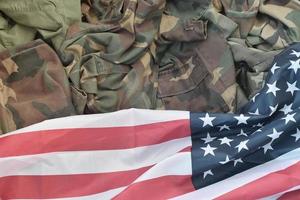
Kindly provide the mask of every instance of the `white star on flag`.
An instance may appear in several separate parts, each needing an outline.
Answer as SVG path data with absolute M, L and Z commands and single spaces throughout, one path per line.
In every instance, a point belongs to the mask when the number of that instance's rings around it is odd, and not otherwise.
M 278 138 L 280 137 L 280 136 L 283 132 L 284 131 L 278 132 L 277 131 L 274 127 L 273 129 L 273 133 L 269 135 L 266 135 L 271 138 L 272 138 L 272 142 L 273 141 Z
M 244 140 L 246 141 L 241 141 L 239 145 L 236 146 L 237 149 L 238 147 L 238 152 L 239 152 L 243 149 L 249 150 L 248 149 L 248 148 L 246 144 L 247 144 L 249 140 Z
M 263 123 L 260 123 L 253 125 L 253 127 L 262 127 L 263 125 Z
M 209 133 L 207 133 L 207 137 L 205 138 L 201 138 L 201 140 L 205 141 L 205 144 L 210 142 L 214 140 L 215 138 L 216 137 L 211 137 Z
M 255 102 L 256 97 L 260 94 L 258 93 L 254 95 L 251 100 L 254 102 Z
M 268 116 L 271 116 L 275 111 L 276 113 L 276 111 L 278 107 L 278 103 L 275 107 L 271 106 L 269 106 L 269 107 L 271 111 L 270 115 Z
M 270 71 L 274 74 L 276 69 L 280 68 L 281 67 L 277 66 L 277 63 L 274 63 Z
M 212 121 L 216 118 L 214 117 L 210 117 L 208 113 L 206 113 L 205 117 L 200 117 L 199 119 L 203 121 L 203 127 L 205 127 L 207 125 L 213 126 Z
M 290 136 L 296 137 L 295 138 L 295 142 L 297 142 L 300 138 L 300 131 L 297 127 L 297 132 L 294 134 Z
M 237 164 L 238 163 L 243 163 L 242 159 L 241 158 L 239 159 L 234 160 L 234 168 Z
M 273 93 L 274 96 L 276 96 L 276 92 L 280 90 L 280 89 L 276 87 L 276 85 L 277 81 L 276 81 L 272 84 L 267 84 L 268 88 L 267 92 L 265 93 Z
M 213 175 L 212 171 L 210 170 L 206 171 L 205 171 L 203 175 L 204 180 L 205 179 L 207 175 Z
M 233 117 L 238 120 L 238 125 L 241 124 L 247 124 L 247 120 L 251 117 L 247 117 L 242 114 L 239 116 Z
M 291 65 L 290 66 L 288 69 L 293 69 L 296 74 L 299 68 L 300 70 L 300 62 L 299 64 L 300 60 L 299 58 L 298 60 L 294 61 L 292 61 L 290 60 Z
M 292 96 L 294 93 L 294 91 L 296 91 L 300 90 L 300 89 L 296 87 L 297 80 L 296 82 L 295 80 L 295 82 L 291 84 L 288 82 L 287 83 L 288 88 L 287 89 L 286 91 L 289 92 L 291 92 Z
M 228 130 L 230 130 L 229 126 L 225 125 L 221 126 L 219 126 L 220 130 L 221 131 L 225 129 Z
M 226 161 L 222 161 L 218 162 L 221 164 L 225 164 L 229 162 L 230 160 L 227 154 L 225 160 Z
M 236 135 L 239 136 L 247 136 L 245 137 L 249 136 L 241 129 L 240 134 Z
M 223 138 L 217 139 L 221 141 L 220 145 L 224 144 L 228 144 L 226 145 L 231 146 L 230 142 L 234 141 L 233 140 L 226 137 Z
M 295 55 L 297 58 L 300 57 L 300 52 L 298 52 L 294 50 L 291 51 L 293 52 L 289 55 Z
M 262 147 L 264 149 L 264 153 L 265 155 L 268 150 L 273 150 L 273 149 L 271 145 L 272 142 L 270 142 L 268 143 Z
M 296 113 L 292 114 L 287 114 L 286 117 L 282 118 L 285 120 L 285 124 L 287 124 L 289 121 L 296 122 L 296 119 L 295 121 L 294 116 Z
M 214 150 L 218 149 L 214 147 L 211 147 L 209 144 L 205 147 L 200 148 L 202 149 L 206 152 L 204 152 L 204 156 L 208 155 L 209 154 L 213 155 L 214 156 L 215 156 L 214 151 Z
M 258 108 L 254 111 L 256 112 L 248 112 L 249 114 L 256 115 L 260 115 Z
M 286 103 L 282 109 L 279 110 L 283 112 L 284 112 L 285 115 L 293 111 L 291 108 L 292 106 L 292 104 L 288 105 Z

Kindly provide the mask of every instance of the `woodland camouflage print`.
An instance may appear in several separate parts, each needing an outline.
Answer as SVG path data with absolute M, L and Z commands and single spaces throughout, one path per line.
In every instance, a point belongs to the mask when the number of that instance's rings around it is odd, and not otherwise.
M 73 106 L 71 102 L 69 85 L 60 62 L 54 51 L 46 44 L 40 40 L 38 40 L 10 51 L 4 51 L 0 53 L 0 110 L 0 133 L 3 133 L 15 130 L 46 119 L 67 116 L 75 114 Z
M 153 109 L 162 107 L 162 102 L 157 98 L 158 76 L 158 66 L 154 61 L 153 57 L 155 49 L 154 39 L 157 35 L 159 29 L 160 21 L 165 3 L 163 0 L 153 1 L 142 1 L 133 0 L 124 2 L 124 14 L 122 16 L 117 16 L 118 20 L 106 21 L 97 21 L 97 25 L 90 26 L 79 32 L 78 31 L 81 27 L 75 24 L 70 30 L 69 35 L 70 39 L 65 42 L 65 52 L 69 53 L 64 61 L 65 65 L 68 62 L 67 73 L 71 80 L 73 89 L 73 100 L 79 113 L 111 112 L 115 110 L 133 107 L 138 108 L 146 108 Z
M 69 29 L 69 40 L 65 42 L 64 47 L 69 54 L 63 62 L 68 65 L 67 70 L 72 82 L 73 98 L 79 113 L 107 112 L 132 107 L 158 109 L 177 109 L 181 110 L 222 112 L 235 111 L 245 103 L 262 87 L 264 78 L 275 55 L 289 44 L 300 40 L 299 34 L 298 18 L 300 1 L 293 1 L 229 0 L 216 0 L 212 1 L 200 0 L 179 1 L 149 0 L 114 0 L 110 1 L 92 0 L 82 1 L 81 7 L 84 18 L 89 24 L 77 24 Z M 277 14 L 277 9 L 282 10 L 281 14 Z
M 69 98 L 67 78 L 63 77 L 64 68 L 70 83 L 72 101 L 77 114 L 109 112 L 129 108 L 166 109 L 214 112 L 235 112 L 243 105 L 263 86 L 265 77 L 275 56 L 291 43 L 300 41 L 300 2 L 296 0 L 145 0 L 26 0 L 0 0 L 0 49 L 11 49 L 1 53 L 1 79 L 0 86 L 1 116 L 7 116 L 0 120 L 2 132 L 16 129 L 44 119 L 74 114 Z M 38 91 L 22 96 L 19 88 L 30 87 L 20 82 L 29 82 L 42 72 L 46 73 L 48 64 L 58 71 L 60 80 L 46 76 L 35 80 L 43 83 L 32 88 Z M 42 39 L 52 47 L 60 58 L 62 65 L 50 47 L 40 41 L 16 49 L 16 45 L 24 44 L 38 38 Z M 20 112 L 22 98 L 30 98 L 34 100 L 24 102 L 22 109 L 26 105 L 24 112 Z M 24 57 L 18 60 L 18 64 L 14 65 L 17 56 Z M 53 59 L 57 63 L 55 68 L 51 65 Z M 53 91 L 49 84 L 59 88 Z M 51 52 L 48 57 L 41 52 Z M 20 77 L 12 82 L 10 77 Z M 55 80 L 57 84 L 47 83 Z M 14 62 L 7 62 L 8 57 Z
M 270 65 L 275 55 L 290 44 L 294 42 L 300 41 L 300 2 L 297 0 L 213 0 L 214 11 L 211 13 L 214 17 L 214 23 L 221 24 L 225 27 L 224 31 L 232 51 L 234 58 L 236 67 L 238 88 L 237 89 L 237 110 L 244 104 L 262 87 L 265 76 L 271 66 Z
M 157 63 L 159 63 L 158 90 L 158 97 L 161 98 L 166 109 L 199 110 L 206 110 L 212 112 L 219 112 L 217 111 L 227 112 L 233 109 L 233 102 L 235 95 L 235 72 L 233 59 L 228 45 L 220 30 L 214 25 L 207 26 L 208 22 L 207 19 L 183 19 L 169 14 L 163 16 L 162 23 L 169 24 L 168 29 L 161 28 L 157 42 Z M 207 49 L 213 49 L 216 45 L 219 47 L 212 52 Z M 174 29 L 169 25 L 174 23 Z M 182 8 L 183 4 L 177 6 Z M 176 16 L 176 11 L 173 12 Z

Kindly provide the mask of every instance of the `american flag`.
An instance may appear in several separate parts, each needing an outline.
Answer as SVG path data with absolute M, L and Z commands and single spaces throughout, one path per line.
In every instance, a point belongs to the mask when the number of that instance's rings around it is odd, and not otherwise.
M 203 200 L 214 199 L 224 200 L 241 199 L 278 199 L 287 200 L 300 198 L 300 82 L 300 44 L 293 44 L 277 56 L 262 88 L 238 114 L 225 113 L 192 113 L 185 111 L 159 111 L 132 109 L 105 114 L 66 117 L 45 121 L 0 137 L 0 199 L 65 199 L 69 200 L 94 199 L 179 199 Z

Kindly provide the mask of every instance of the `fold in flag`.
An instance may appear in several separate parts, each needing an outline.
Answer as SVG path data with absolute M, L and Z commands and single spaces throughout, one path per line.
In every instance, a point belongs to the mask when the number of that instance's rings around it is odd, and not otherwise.
M 0 199 L 66 199 L 70 200 L 93 199 L 179 199 L 216 199 L 220 200 L 245 199 L 299 199 L 300 195 L 300 82 L 300 44 L 293 44 L 276 57 L 263 87 L 238 114 L 204 113 L 191 113 L 184 111 L 158 111 L 131 109 L 105 114 L 66 117 L 45 121 L 0 137 Z

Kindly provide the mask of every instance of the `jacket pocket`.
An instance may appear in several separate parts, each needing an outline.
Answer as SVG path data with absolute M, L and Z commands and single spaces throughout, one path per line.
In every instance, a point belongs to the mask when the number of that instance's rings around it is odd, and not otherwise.
M 197 55 L 193 55 L 183 63 L 177 59 L 173 57 L 173 63 L 169 64 L 169 66 L 165 66 L 160 70 L 158 80 L 158 96 L 163 102 L 166 109 L 187 110 L 197 112 L 207 111 L 214 112 L 222 111 L 224 112 L 228 111 L 228 107 L 223 99 L 219 93 L 210 88 L 210 85 L 212 78 L 204 63 Z

